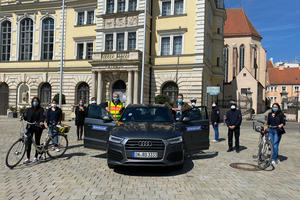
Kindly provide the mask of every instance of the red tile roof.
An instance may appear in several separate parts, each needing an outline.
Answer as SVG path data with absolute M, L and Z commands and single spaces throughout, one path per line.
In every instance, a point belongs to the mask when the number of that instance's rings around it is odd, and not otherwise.
M 266 64 L 267 69 L 272 68 L 274 67 L 271 61 L 267 61 Z
M 278 68 L 269 68 L 268 70 L 269 84 L 272 85 L 282 85 L 287 84 L 287 85 L 291 84 L 295 84 L 299 85 L 300 83 L 300 69 L 298 68 L 285 68 L 281 70 Z
M 225 22 L 224 31 L 224 36 L 226 37 L 239 36 L 255 36 L 261 39 L 262 39 L 262 37 L 258 32 L 249 19 L 245 13 L 244 9 L 242 8 L 237 8 L 235 9 L 226 9 L 227 19 Z

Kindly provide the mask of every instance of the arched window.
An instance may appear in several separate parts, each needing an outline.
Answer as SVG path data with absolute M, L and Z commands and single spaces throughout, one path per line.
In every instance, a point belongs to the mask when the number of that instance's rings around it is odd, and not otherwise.
M 227 84 L 228 80 L 228 69 L 229 55 L 229 47 L 227 46 L 225 46 L 224 51 L 225 66 L 224 64 L 225 68 L 225 80 L 224 80 Z
M 170 102 L 175 102 L 177 98 L 178 94 L 178 87 L 176 83 L 174 82 L 168 82 L 164 84 L 162 88 L 162 94 L 165 95 L 169 96 L 170 100 Z
M 54 35 L 54 20 L 51 18 L 47 18 L 43 20 L 42 33 L 42 52 L 41 57 L 42 55 L 42 60 L 52 60 L 53 58 L 53 53 Z
M 0 55 L 1 53 L 0 60 L 3 61 L 8 61 L 10 60 L 11 44 L 11 22 L 7 21 L 3 21 L 1 25 L 0 27 L 1 27 L 0 44 Z
M 40 88 L 39 92 L 40 100 L 42 105 L 49 105 L 51 102 L 51 94 L 52 96 L 51 85 L 48 83 L 43 83 Z
M 239 71 L 240 71 L 244 68 L 245 56 L 245 49 L 244 45 L 241 45 L 240 48 L 240 61 L 239 65 L 240 63 L 239 67 Z
M 22 20 L 20 24 L 20 40 L 19 45 L 20 43 L 19 50 L 20 54 L 19 55 L 19 60 L 23 61 L 27 61 L 32 59 L 33 43 L 33 20 L 29 18 L 26 18 Z
M 89 85 L 85 82 L 83 82 L 79 84 L 77 88 L 76 95 L 76 104 L 80 101 L 78 100 L 82 100 L 80 99 L 84 100 L 85 103 L 88 103 L 89 101 Z

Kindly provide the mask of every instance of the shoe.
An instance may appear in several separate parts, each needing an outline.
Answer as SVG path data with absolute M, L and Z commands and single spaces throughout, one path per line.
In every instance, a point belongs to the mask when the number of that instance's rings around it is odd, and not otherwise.
M 219 140 L 214 140 L 211 142 L 215 143 L 219 142 Z
M 31 161 L 29 159 L 25 159 L 23 163 L 24 164 L 29 164 Z
M 275 160 L 272 160 L 271 164 L 274 166 L 275 166 L 276 162 Z
M 39 159 L 35 157 L 34 157 L 32 162 L 34 163 L 38 161 Z
M 228 149 L 227 152 L 232 152 L 233 150 L 232 146 L 231 148 Z
M 281 162 L 280 159 L 277 158 L 275 161 L 277 165 L 278 164 Z
M 51 151 L 54 151 L 55 149 L 55 147 L 53 145 L 51 148 Z
M 55 152 L 60 152 L 60 149 L 58 148 L 54 149 L 57 151 Z
M 240 149 L 238 148 L 236 148 L 236 153 L 240 153 Z

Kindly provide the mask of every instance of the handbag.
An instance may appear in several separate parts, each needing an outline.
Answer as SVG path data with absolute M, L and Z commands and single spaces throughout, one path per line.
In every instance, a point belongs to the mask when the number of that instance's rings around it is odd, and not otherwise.
M 283 128 L 279 128 L 277 131 L 278 135 L 281 135 L 286 133 L 285 129 L 282 127 Z

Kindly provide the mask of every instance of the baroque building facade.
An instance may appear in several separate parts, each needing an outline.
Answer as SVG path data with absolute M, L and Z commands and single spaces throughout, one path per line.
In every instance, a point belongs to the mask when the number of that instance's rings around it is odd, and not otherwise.
M 151 1 L 139 0 L 76 0 L 66 1 L 63 91 L 67 101 L 63 106 L 64 112 L 71 112 L 80 99 L 84 99 L 87 104 L 91 96 L 96 96 L 99 103 L 111 99 L 112 92 L 118 92 L 125 103 L 153 103 L 156 95 L 161 94 L 169 95 L 172 101 L 176 99 L 178 93 L 183 93 L 186 98 L 197 98 L 200 106 L 206 104 L 213 99 L 206 95 L 206 86 L 222 86 L 224 74 L 223 61 L 223 52 L 224 42 L 223 33 L 226 16 L 223 1 L 217 0 L 155 0 Z M 36 1 L 12 1 L 1 1 L 0 11 L 1 47 L 0 71 L 1 115 L 9 107 L 17 107 L 28 106 L 32 97 L 37 96 L 41 98 L 44 105 L 49 104 L 51 100 L 59 91 L 59 77 L 61 33 L 62 29 L 61 1 L 40 0 Z

